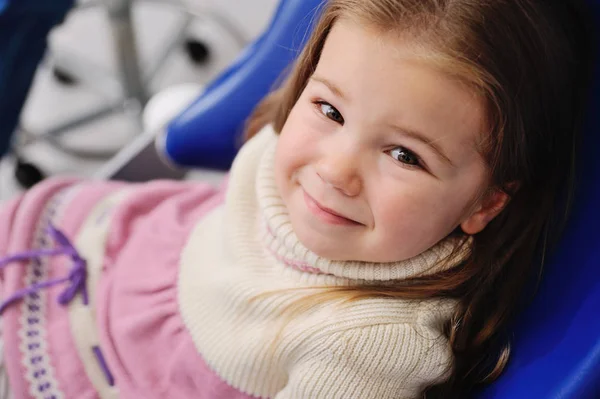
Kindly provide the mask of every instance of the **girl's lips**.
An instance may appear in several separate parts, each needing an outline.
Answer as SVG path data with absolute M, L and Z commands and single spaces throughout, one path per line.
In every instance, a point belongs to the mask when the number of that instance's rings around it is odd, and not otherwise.
M 323 221 L 330 224 L 339 225 L 356 225 L 361 224 L 343 216 L 328 208 L 324 207 L 311 197 L 304 189 L 304 200 L 306 204 L 308 209 L 316 216 Z

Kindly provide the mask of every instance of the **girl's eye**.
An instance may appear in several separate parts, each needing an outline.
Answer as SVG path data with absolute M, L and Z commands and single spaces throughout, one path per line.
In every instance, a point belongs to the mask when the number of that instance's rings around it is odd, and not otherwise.
M 330 104 L 326 102 L 322 101 L 320 101 L 316 103 L 319 108 L 320 112 L 328 118 L 340 124 L 344 124 L 344 119 L 340 112 L 334 107 Z
M 401 147 L 397 147 L 388 152 L 392 157 L 399 162 L 407 165 L 414 166 L 420 166 L 420 160 L 418 156 L 411 151 L 405 148 Z

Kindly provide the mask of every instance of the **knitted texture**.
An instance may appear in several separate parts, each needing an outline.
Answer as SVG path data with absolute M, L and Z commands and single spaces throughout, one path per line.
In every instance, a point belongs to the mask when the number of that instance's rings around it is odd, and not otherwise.
M 229 384 L 247 394 L 261 397 L 294 398 L 417 398 L 424 388 L 446 379 L 452 368 L 453 356 L 446 337 L 442 333 L 443 327 L 455 308 L 455 301 L 442 299 L 422 301 L 380 298 L 361 299 L 349 302 L 338 300 L 316 302 L 310 295 L 334 286 L 370 284 L 434 273 L 459 263 L 465 254 L 444 263 L 457 242 L 447 239 L 415 258 L 395 263 L 333 262 L 319 257 L 303 246 L 295 235 L 273 180 L 273 159 L 277 138 L 272 129 L 268 127 L 243 147 L 232 168 L 226 203 L 201 220 L 194 229 L 182 253 L 178 286 L 179 305 L 183 319 L 196 347 L 210 367 Z

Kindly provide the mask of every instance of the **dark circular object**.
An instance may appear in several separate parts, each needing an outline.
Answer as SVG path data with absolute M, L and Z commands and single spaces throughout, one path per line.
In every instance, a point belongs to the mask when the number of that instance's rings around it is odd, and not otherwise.
M 210 57 L 210 50 L 206 44 L 196 39 L 189 38 L 184 42 L 185 49 L 189 57 L 194 63 L 199 64 L 205 64 Z
M 78 82 L 75 77 L 70 74 L 67 72 L 57 67 L 53 67 L 52 70 L 54 78 L 59 82 L 63 84 L 71 86 L 77 84 Z
M 44 173 L 36 166 L 30 163 L 24 161 L 18 160 L 15 169 L 15 177 L 21 186 L 25 188 L 30 188 L 44 179 L 45 177 Z

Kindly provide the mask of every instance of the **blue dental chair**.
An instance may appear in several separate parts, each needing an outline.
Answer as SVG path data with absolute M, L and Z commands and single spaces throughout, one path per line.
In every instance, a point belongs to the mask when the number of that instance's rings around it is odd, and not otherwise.
M 600 236 L 598 232 L 600 224 L 600 160 L 597 153 L 600 148 L 600 112 L 600 64 L 596 64 L 595 72 L 581 154 L 580 185 L 573 212 L 559 248 L 546 265 L 544 278 L 535 299 L 518 320 L 514 327 L 513 354 L 508 367 L 499 380 L 478 394 L 477 398 L 520 399 L 587 399 L 600 398 Z M 227 169 L 236 153 L 244 122 L 254 106 L 273 86 L 286 66 L 293 60 L 301 48 L 314 16 L 323 0 L 282 0 L 271 25 L 264 34 L 187 109 L 170 123 L 157 140 L 160 157 L 168 163 L 185 167 L 194 167 Z M 130 150 L 142 164 L 124 160 L 125 154 L 113 167 L 116 177 L 134 180 L 156 177 L 154 170 L 141 166 L 145 162 L 157 162 L 152 138 L 144 138 Z M 587 0 L 587 5 L 596 25 L 600 24 L 600 0 Z M 164 169 L 163 177 L 179 177 L 183 173 L 174 169 Z M 600 40 L 596 40 L 596 48 L 600 54 Z M 139 176 L 150 169 L 149 176 Z

